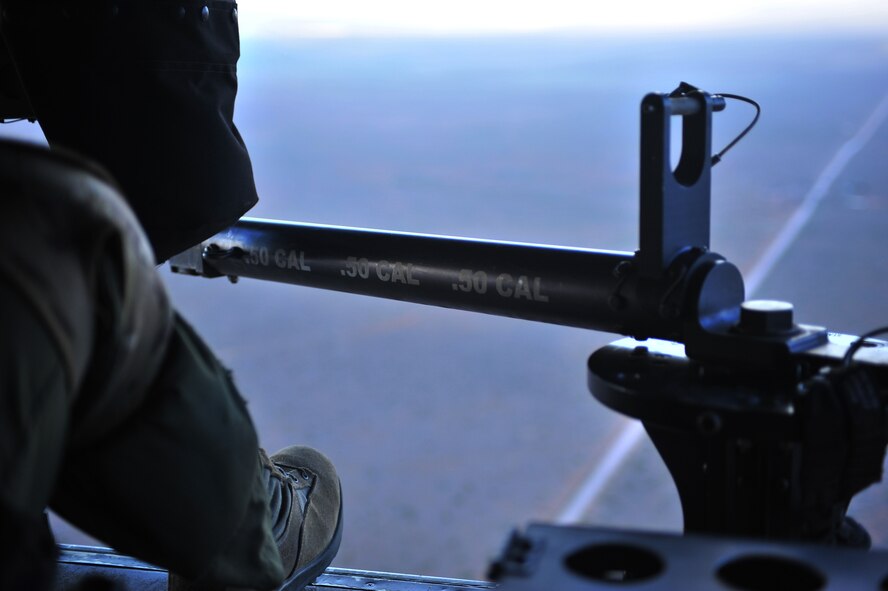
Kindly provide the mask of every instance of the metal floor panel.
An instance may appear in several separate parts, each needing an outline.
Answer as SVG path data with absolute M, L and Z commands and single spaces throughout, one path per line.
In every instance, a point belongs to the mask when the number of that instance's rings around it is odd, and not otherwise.
M 121 555 L 110 549 L 88 546 L 60 545 L 59 567 L 54 591 L 75 591 L 87 577 L 98 576 L 117 582 L 128 591 L 167 591 L 167 571 L 129 556 Z M 472 591 L 495 588 L 494 584 L 488 582 L 338 568 L 330 567 L 305 591 L 321 591 L 334 589 L 342 591 L 366 591 L 370 588 L 374 591 Z

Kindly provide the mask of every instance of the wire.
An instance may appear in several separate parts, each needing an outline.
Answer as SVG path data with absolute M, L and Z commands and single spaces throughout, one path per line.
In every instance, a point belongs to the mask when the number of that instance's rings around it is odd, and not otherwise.
M 888 333 L 888 326 L 884 326 L 868 332 L 859 337 L 849 348 L 845 354 L 842 362 L 844 367 L 850 366 L 853 356 L 860 348 L 864 346 L 866 339 L 882 334 Z
M 715 165 L 720 162 L 725 153 L 735 146 L 757 123 L 761 113 L 761 106 L 754 100 L 740 95 L 720 93 L 714 96 L 746 102 L 754 107 L 756 111 L 754 118 L 741 133 L 737 136 L 722 150 L 712 157 L 711 165 Z

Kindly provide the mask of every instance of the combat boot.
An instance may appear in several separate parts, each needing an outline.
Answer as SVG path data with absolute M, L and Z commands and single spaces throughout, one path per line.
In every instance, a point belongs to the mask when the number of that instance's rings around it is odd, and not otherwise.
M 340 483 L 332 463 L 318 451 L 307 447 L 290 446 L 269 457 L 263 450 L 259 449 L 260 479 L 266 491 L 272 536 L 279 552 L 284 573 L 289 573 L 276 591 L 300 591 L 316 579 L 332 561 L 338 550 L 341 541 L 342 515 Z M 233 587 L 222 584 L 188 580 L 170 572 L 168 591 L 244 591 L 243 587 Z
M 285 572 L 290 572 L 281 587 L 281 591 L 299 591 L 318 577 L 332 561 L 338 550 L 341 541 L 342 513 L 340 484 L 332 463 L 321 453 L 311 448 L 299 446 L 291 446 L 277 452 L 269 458 L 260 450 L 261 465 L 270 500 L 272 532 L 280 552 Z

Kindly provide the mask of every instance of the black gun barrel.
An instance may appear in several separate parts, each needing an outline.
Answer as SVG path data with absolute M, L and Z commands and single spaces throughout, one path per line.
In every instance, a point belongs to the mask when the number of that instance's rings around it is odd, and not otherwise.
M 504 242 L 245 218 L 203 244 L 201 273 L 254 278 L 558 324 L 621 333 L 625 328 L 625 314 L 614 314 L 614 298 L 620 298 L 622 280 L 619 273 L 633 257 L 633 253 Z M 173 259 L 174 270 L 188 272 Z

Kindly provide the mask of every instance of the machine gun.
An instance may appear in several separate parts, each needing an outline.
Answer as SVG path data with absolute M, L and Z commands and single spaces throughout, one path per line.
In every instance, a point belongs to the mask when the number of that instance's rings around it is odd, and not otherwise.
M 642 421 L 676 483 L 683 508 L 685 537 L 609 531 L 592 528 L 535 525 L 513 535 L 490 574 L 505 590 L 609 588 L 616 583 L 645 582 L 648 588 L 820 589 L 846 580 L 871 588 L 888 588 L 885 555 L 822 546 L 868 547 L 867 532 L 844 514 L 853 495 L 880 478 L 888 432 L 885 391 L 888 386 L 888 344 L 866 338 L 831 333 L 822 327 L 796 323 L 791 303 L 745 300 L 743 277 L 734 265 L 709 249 L 713 114 L 726 108 L 725 99 L 684 84 L 670 94 L 648 94 L 641 103 L 640 244 L 635 253 L 479 240 L 244 218 L 227 230 L 171 260 L 174 272 L 210 277 L 251 278 L 348 292 L 628 335 L 596 352 L 588 360 L 589 387 L 596 399 L 612 409 Z M 402 580 L 392 588 L 462 589 L 483 586 L 444 580 L 416 582 Z M 670 156 L 671 125 L 681 117 L 683 150 L 673 171 Z

